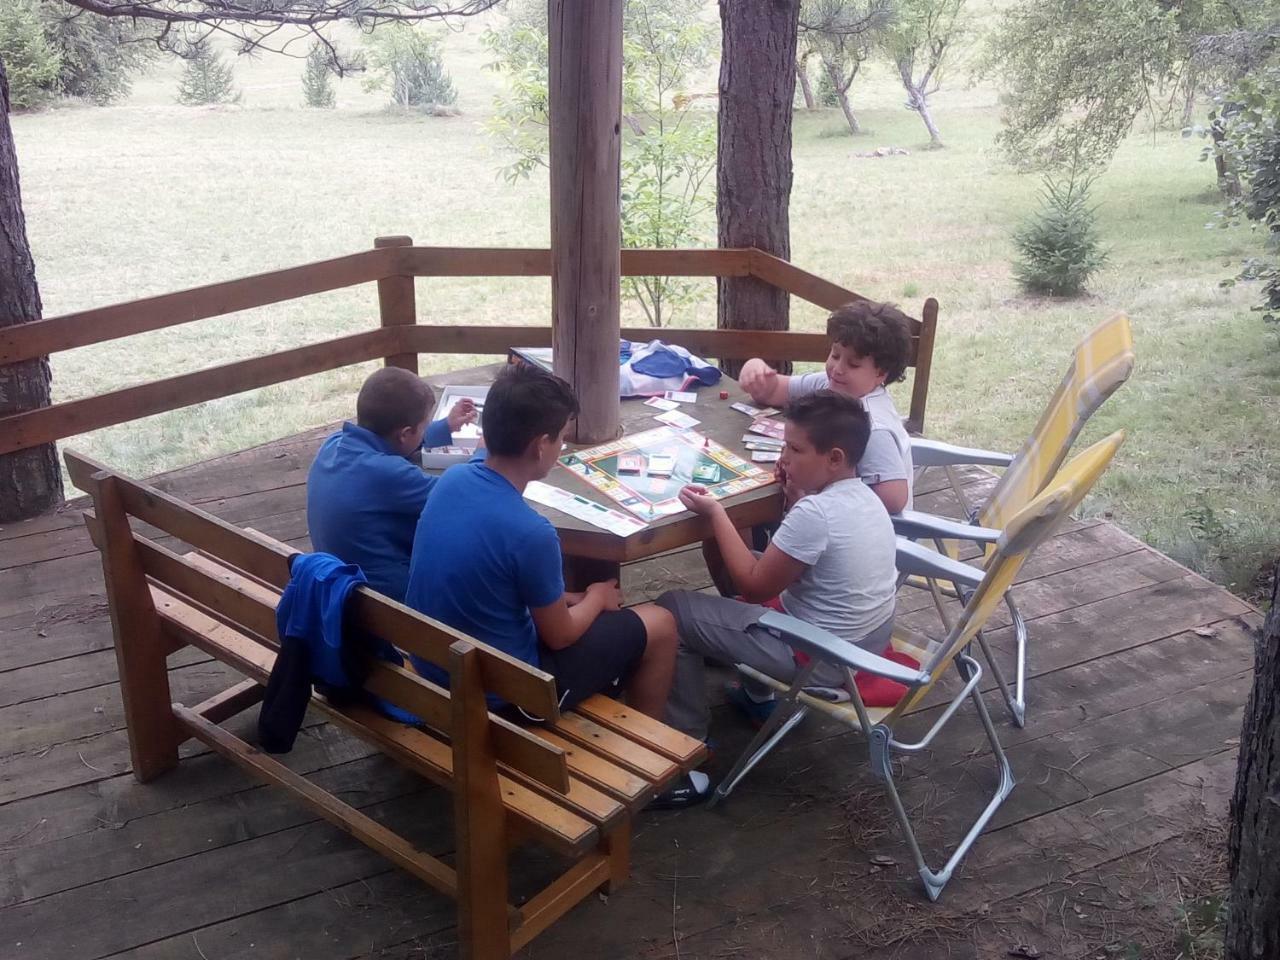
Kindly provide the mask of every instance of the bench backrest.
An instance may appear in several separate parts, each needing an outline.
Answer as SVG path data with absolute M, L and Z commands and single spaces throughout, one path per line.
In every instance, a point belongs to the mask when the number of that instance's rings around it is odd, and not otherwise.
M 152 582 L 194 604 L 268 648 L 278 648 L 274 591 L 246 588 L 243 577 L 218 572 L 230 567 L 281 591 L 289 581 L 289 557 L 298 551 L 237 527 L 146 484 L 113 471 L 73 451 L 64 452 L 73 483 L 92 494 L 95 510 L 87 517 L 95 543 L 103 552 L 106 569 L 124 575 L 123 565 L 133 565 Z M 348 622 L 450 672 L 452 687 L 476 691 L 475 674 L 479 677 L 478 694 L 492 693 L 532 714 L 554 721 L 559 715 L 553 677 L 366 588 L 359 587 L 348 602 Z M 474 695 L 478 702 L 466 704 L 472 713 L 487 717 L 493 752 L 498 761 L 562 793 L 570 789 L 564 751 L 489 713 L 482 695 Z M 449 691 L 391 663 L 373 662 L 365 689 L 421 718 L 429 726 L 451 735 L 460 715 Z M 133 528 L 131 518 L 195 548 L 214 563 L 183 555 Z M 475 666 L 464 684 L 458 682 L 463 660 Z

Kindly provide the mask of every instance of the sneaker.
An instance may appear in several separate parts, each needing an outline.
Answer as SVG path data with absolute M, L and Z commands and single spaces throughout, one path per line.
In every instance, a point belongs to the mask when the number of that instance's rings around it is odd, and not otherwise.
M 765 701 L 755 701 L 741 684 L 734 684 L 727 689 L 727 701 L 744 714 L 751 724 L 758 729 L 769 719 L 777 706 L 776 698 Z
M 683 774 L 662 793 L 649 803 L 647 809 L 658 810 L 680 809 L 700 804 L 710 797 L 710 777 L 701 771 L 694 770 Z

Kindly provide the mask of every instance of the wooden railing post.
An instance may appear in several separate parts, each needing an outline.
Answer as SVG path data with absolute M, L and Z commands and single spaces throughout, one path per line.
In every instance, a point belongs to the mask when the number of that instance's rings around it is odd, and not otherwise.
M 508 915 L 507 840 L 504 805 L 500 791 L 479 653 L 472 644 L 462 639 L 450 646 L 450 675 L 451 737 L 453 762 L 460 956 L 465 960 L 506 960 L 511 952 Z
M 107 472 L 97 472 L 89 479 L 88 490 L 93 498 L 102 533 L 100 548 L 118 668 L 120 686 L 134 775 L 141 783 L 152 779 L 178 764 L 178 745 L 182 738 L 172 712 L 166 655 L 167 647 L 118 487 L 118 480 Z
M 930 296 L 925 302 L 921 313 L 922 320 L 917 346 L 913 377 L 913 383 L 907 427 L 909 431 L 918 434 L 923 434 L 923 429 L 931 371 L 932 357 L 935 343 L 938 308 L 938 301 Z
M 408 274 L 398 274 L 378 280 L 378 292 L 381 324 L 384 328 L 416 324 L 415 278 Z M 401 367 L 418 374 L 418 353 L 412 352 L 385 356 L 385 365 Z M 374 242 L 375 248 L 380 249 L 412 246 L 412 239 L 407 236 L 385 236 L 376 238 Z

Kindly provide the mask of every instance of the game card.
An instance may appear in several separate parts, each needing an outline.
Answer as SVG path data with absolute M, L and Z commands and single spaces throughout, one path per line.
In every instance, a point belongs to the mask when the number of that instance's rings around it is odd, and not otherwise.
M 785 445 L 785 441 L 781 439 L 755 434 L 750 433 L 742 435 L 741 442 L 749 449 L 779 449 Z
M 672 401 L 682 403 L 694 403 L 697 399 L 697 394 L 693 392 L 679 391 L 666 391 L 663 397 L 668 401 Z
M 633 454 L 631 455 L 623 455 L 618 458 L 618 473 L 636 474 L 641 473 L 645 467 L 645 456 Z
M 664 411 L 669 411 L 678 409 L 680 404 L 670 399 L 654 396 L 644 401 L 645 405 L 651 406 Z
M 775 415 L 780 412 L 777 408 L 768 407 L 762 408 L 743 402 L 735 402 L 730 405 L 731 409 L 743 413 L 755 419 L 768 416 Z
M 687 429 L 697 425 L 702 422 L 677 410 L 672 410 L 656 416 L 654 419 L 674 427 L 681 429 Z
M 754 421 L 748 429 L 752 433 L 768 436 L 780 440 L 784 438 L 784 424 L 779 421 L 766 418 L 761 418 Z
M 674 471 L 676 463 L 676 459 L 674 456 L 662 454 L 656 454 L 649 457 L 648 464 L 648 472 L 649 476 L 664 477 L 670 476 Z
M 777 462 L 780 458 L 780 451 L 771 451 L 760 450 L 752 452 L 751 461 L 758 462 L 770 463 Z

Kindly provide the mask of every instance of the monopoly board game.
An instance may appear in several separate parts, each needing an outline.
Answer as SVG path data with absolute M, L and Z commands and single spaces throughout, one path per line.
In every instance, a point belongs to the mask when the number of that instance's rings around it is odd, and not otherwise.
M 649 520 L 682 512 L 685 508 L 676 497 L 683 486 L 693 483 L 703 485 L 716 498 L 729 497 L 773 482 L 773 473 L 748 462 L 727 449 L 695 432 L 664 426 L 560 457 L 560 462 L 591 485 L 642 519 Z

